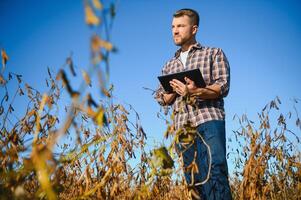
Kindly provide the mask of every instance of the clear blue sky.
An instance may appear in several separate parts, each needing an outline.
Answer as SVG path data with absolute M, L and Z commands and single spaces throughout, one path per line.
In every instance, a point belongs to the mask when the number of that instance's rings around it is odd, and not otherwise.
M 202 45 L 222 48 L 228 58 L 231 68 L 231 86 L 229 95 L 225 100 L 225 104 L 227 119 L 227 133 L 229 137 L 237 125 L 232 119 L 235 113 L 239 115 L 246 113 L 252 118 L 267 103 L 277 95 L 283 100 L 285 109 L 290 109 L 292 104 L 291 98 L 301 98 L 300 86 L 301 82 L 301 50 L 301 2 L 297 0 L 213 0 L 153 0 L 149 1 L 135 0 L 120 0 L 117 6 L 117 14 L 114 24 L 112 36 L 112 41 L 119 49 L 118 53 L 111 56 L 111 80 L 115 87 L 115 95 L 120 101 L 132 104 L 139 113 L 141 117 L 142 124 L 149 137 L 149 146 L 154 146 L 153 141 L 161 142 L 165 128 L 164 122 L 155 117 L 160 108 L 152 97 L 150 92 L 141 87 L 156 88 L 158 84 L 157 76 L 161 73 L 161 69 L 164 63 L 172 57 L 177 48 L 172 42 L 171 27 L 172 13 L 181 8 L 192 8 L 198 11 L 200 15 L 200 26 L 197 39 Z M 64 64 L 66 58 L 72 50 L 76 69 L 80 73 L 80 69 L 89 65 L 89 37 L 91 32 L 84 22 L 83 1 L 65 0 L 40 1 L 26 0 L 0 0 L 0 47 L 5 48 L 10 58 L 6 71 L 11 71 L 22 75 L 29 84 L 43 91 L 44 85 L 44 79 L 47 75 L 47 65 L 55 72 Z M 4 89 L 0 88 L 2 97 Z

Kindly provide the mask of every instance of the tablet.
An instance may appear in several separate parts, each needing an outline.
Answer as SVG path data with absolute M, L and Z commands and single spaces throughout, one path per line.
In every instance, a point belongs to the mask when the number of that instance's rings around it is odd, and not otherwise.
M 201 72 L 199 68 L 191 70 L 189 70 L 177 73 L 168 74 L 166 75 L 158 76 L 158 78 L 166 93 L 172 93 L 173 91 L 172 87 L 171 87 L 169 82 L 173 79 L 176 79 L 184 83 L 184 84 L 186 83 L 184 79 L 186 77 L 194 81 L 197 87 L 205 87 L 206 85 L 202 76 Z

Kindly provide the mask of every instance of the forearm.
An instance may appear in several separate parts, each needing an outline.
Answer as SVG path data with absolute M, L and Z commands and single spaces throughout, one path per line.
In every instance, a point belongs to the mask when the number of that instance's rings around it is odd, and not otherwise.
M 221 97 L 221 89 L 220 85 L 216 84 L 215 84 L 208 86 L 204 88 L 196 88 L 188 92 L 192 96 L 196 96 L 200 98 L 205 100 L 210 99 L 217 99 Z

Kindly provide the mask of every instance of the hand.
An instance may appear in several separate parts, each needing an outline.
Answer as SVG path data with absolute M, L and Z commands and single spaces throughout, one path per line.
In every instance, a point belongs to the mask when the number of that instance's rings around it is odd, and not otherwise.
M 168 105 L 172 104 L 177 94 L 178 93 L 172 93 L 168 94 L 163 94 L 163 98 L 164 102 Z
M 195 85 L 194 81 L 193 81 L 190 79 L 186 77 L 185 76 L 185 80 L 186 84 L 185 84 L 178 80 L 174 79 L 171 82 L 170 80 L 170 85 L 176 93 L 182 96 L 186 96 L 186 95 L 190 94 L 198 88 Z
M 190 94 L 194 93 L 197 89 L 197 85 L 196 87 L 195 82 L 190 79 L 186 77 L 184 79 L 186 83 L 188 91 L 189 95 Z
M 170 85 L 173 89 L 173 91 L 182 96 L 186 96 L 188 94 L 188 90 L 186 84 L 185 84 L 178 80 L 174 79 L 171 82 L 170 80 Z

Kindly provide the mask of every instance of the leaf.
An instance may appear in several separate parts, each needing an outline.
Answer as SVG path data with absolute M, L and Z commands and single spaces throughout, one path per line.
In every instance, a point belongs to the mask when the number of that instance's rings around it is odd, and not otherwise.
M 9 107 L 8 111 L 10 112 L 8 113 L 12 113 L 14 110 L 14 109 L 10 103 Z
M 47 79 L 45 79 L 46 85 L 48 88 L 49 86 L 49 84 Z
M 95 123 L 101 127 L 104 125 L 107 125 L 107 119 L 106 119 L 103 107 L 100 106 L 98 109 L 97 113 L 94 115 L 93 119 Z
M 99 10 L 103 9 L 103 6 L 99 0 L 92 0 L 92 2 L 95 8 Z
M 300 128 L 301 130 L 301 123 L 300 118 L 297 118 L 296 122 L 296 126 Z
M 82 74 L 85 81 L 87 85 L 89 85 L 91 88 L 92 84 L 91 86 L 91 81 L 90 77 L 86 71 L 82 70 Z
M 43 189 L 43 192 L 45 192 L 47 196 L 47 199 L 52 200 L 56 200 L 57 198 L 55 193 L 52 187 L 50 179 L 51 174 L 49 172 L 49 164 L 47 159 L 52 156 L 52 152 L 48 149 L 44 147 L 45 148 L 37 149 L 40 147 L 34 146 L 32 152 L 31 159 L 32 161 L 37 174 L 38 179 L 42 189 Z
M 2 75 L 0 75 L 0 85 L 5 85 L 6 84 L 6 80 L 4 79 Z
M 87 99 L 88 106 L 91 106 L 98 107 L 97 103 L 95 102 L 91 95 L 92 94 L 88 94 Z
M 107 90 L 105 89 L 107 88 L 101 87 L 101 90 L 104 95 L 110 98 L 111 96 L 110 92 Z
M 95 35 L 92 37 L 91 46 L 92 50 L 95 52 L 99 51 L 101 48 L 105 48 L 107 51 L 111 51 L 113 49 L 113 45 L 109 42 L 101 39 L 99 36 Z
M 74 65 L 72 60 L 71 57 L 68 57 L 66 61 L 66 62 L 68 65 L 73 76 L 77 76 L 76 75 L 74 68 Z
M 29 171 L 34 169 L 34 166 L 31 159 L 27 158 L 23 158 L 23 165 L 25 170 L 29 170 Z
M 277 96 L 276 95 L 276 99 L 279 105 L 280 104 L 281 104 L 280 98 Z
M 21 75 L 16 75 L 18 82 L 19 83 L 23 82 L 22 81 L 21 77 L 23 76 Z
M 63 84 L 66 88 L 68 93 L 69 93 L 72 98 L 77 98 L 79 96 L 79 92 L 73 90 L 69 82 L 66 74 L 64 70 L 60 70 L 56 78 L 58 80 L 62 79 Z
M 116 14 L 116 9 L 114 4 L 111 4 L 110 7 L 110 13 L 112 18 L 114 18 Z
M 3 73 L 7 62 L 9 59 L 9 58 L 6 53 L 4 49 L 1 50 L 2 64 L 2 73 Z
M 86 22 L 89 25 L 98 25 L 100 24 L 100 20 L 94 13 L 91 7 L 87 4 L 85 6 Z
M 27 92 L 27 96 L 30 98 L 32 98 L 33 94 L 32 91 L 32 87 L 26 83 L 25 84 L 25 88 Z
M 8 93 L 7 91 L 4 97 L 4 100 L 7 102 L 9 98 Z
M 51 68 L 47 67 L 47 71 L 50 78 L 52 78 L 51 74 L 50 69 Z
M 154 158 L 154 159 L 158 159 L 159 160 L 158 164 L 164 169 L 173 168 L 174 164 L 174 162 L 170 155 L 169 154 L 166 148 L 166 147 L 162 146 L 164 147 L 157 148 L 159 149 L 155 149 L 153 150 Z
M 95 116 L 94 119 L 95 122 L 101 127 L 102 127 L 103 123 L 104 112 L 102 108 L 100 107 L 98 110 L 98 111 Z
M 123 107 L 120 103 L 118 106 L 119 110 L 123 112 L 128 115 L 129 115 L 129 113 L 124 107 L 124 105 Z
M 21 96 L 25 94 L 24 93 L 22 89 L 20 87 L 18 91 L 19 91 L 19 95 Z

